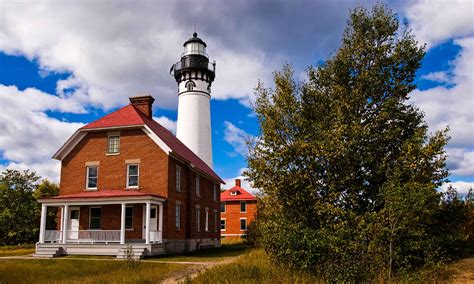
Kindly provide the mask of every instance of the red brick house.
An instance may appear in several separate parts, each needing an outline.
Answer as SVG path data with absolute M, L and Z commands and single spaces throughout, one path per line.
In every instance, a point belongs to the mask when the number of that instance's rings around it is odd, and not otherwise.
M 220 193 L 221 204 L 220 211 L 221 212 L 220 225 L 221 237 L 226 238 L 240 238 L 246 234 L 248 225 L 255 220 L 257 212 L 257 201 L 256 197 L 241 187 L 241 179 L 235 179 L 235 186 Z
M 154 99 L 150 96 L 130 97 L 130 104 L 78 129 L 52 157 L 61 161 L 60 196 L 42 199 L 42 213 L 39 242 L 36 255 L 49 257 L 67 254 L 83 254 L 124 256 L 127 244 L 131 244 L 136 257 L 173 252 L 191 251 L 206 247 L 220 246 L 219 213 L 220 195 L 218 191 L 222 180 L 208 165 L 169 131 L 152 119 L 152 106 Z M 46 215 L 48 207 L 60 207 L 60 214 L 58 230 L 46 230 Z

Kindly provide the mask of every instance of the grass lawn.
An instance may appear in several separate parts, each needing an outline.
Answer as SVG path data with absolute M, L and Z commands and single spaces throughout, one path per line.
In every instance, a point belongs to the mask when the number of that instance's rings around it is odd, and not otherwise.
M 221 248 L 213 248 L 196 252 L 178 255 L 169 255 L 159 256 L 148 258 L 145 260 L 162 261 L 179 261 L 186 262 L 190 261 L 197 262 L 202 262 L 217 261 L 222 260 L 228 257 L 232 257 L 242 255 L 249 250 L 249 246 L 242 241 L 234 242 L 226 242 L 224 241 L 221 246 Z
M 9 256 L 27 255 L 35 252 L 35 245 L 33 244 L 32 245 L 28 245 L 8 246 L 1 246 L 0 249 L 0 257 Z
M 192 283 L 317 283 L 322 282 L 313 276 L 307 273 L 295 271 L 274 265 L 270 261 L 265 252 L 261 249 L 252 249 L 234 262 L 230 264 L 213 267 L 201 273 L 195 278 L 187 282 Z
M 156 283 L 166 278 L 175 271 L 182 269 L 187 266 L 177 264 L 173 264 L 149 263 L 141 261 L 135 268 L 129 268 L 127 261 L 76 259 L 29 259 L 27 260 L 0 260 L 0 283 L 105 283 Z

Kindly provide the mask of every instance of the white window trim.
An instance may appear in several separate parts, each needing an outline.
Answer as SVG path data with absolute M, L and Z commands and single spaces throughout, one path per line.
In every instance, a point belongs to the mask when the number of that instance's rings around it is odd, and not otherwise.
M 208 232 L 209 230 L 209 208 L 206 207 L 205 210 L 205 231 Z
M 201 196 L 200 193 L 200 176 L 197 172 L 196 174 L 195 181 L 195 188 L 196 196 L 200 197 Z
M 247 205 L 246 201 L 240 201 L 240 213 L 247 213 Z M 242 211 L 242 203 L 246 204 L 245 205 L 245 211 Z
M 239 227 L 240 231 L 246 231 L 248 226 L 247 222 L 247 218 L 240 218 L 239 221 Z M 241 220 L 245 220 L 245 230 L 242 230 L 241 221 Z
M 95 230 L 102 230 L 102 211 L 101 209 L 100 224 L 100 228 L 98 229 L 91 229 L 91 210 L 94 208 L 100 208 L 100 209 L 103 207 L 99 206 L 90 206 L 89 209 L 89 219 L 88 230 L 94 231 Z
M 120 153 L 120 132 L 116 133 L 116 132 L 114 133 L 108 133 L 108 134 L 107 138 L 106 155 L 119 155 Z M 112 137 L 118 137 L 117 150 L 117 152 L 109 152 L 110 146 L 109 148 L 110 138 Z
M 138 163 L 129 163 L 131 164 L 126 164 L 127 171 L 126 180 L 126 188 L 129 189 L 135 189 L 139 188 L 140 182 L 140 164 Z M 137 166 L 137 185 L 135 186 L 130 186 L 129 183 L 129 167 L 132 166 Z
M 181 192 L 181 167 L 177 165 L 176 168 L 176 190 L 177 192 Z
M 226 224 L 226 218 L 221 218 L 220 220 L 220 224 L 219 225 L 220 231 L 226 231 L 226 226 L 227 222 Z M 224 229 L 221 228 L 221 221 L 224 221 Z
M 93 165 L 89 166 L 86 166 L 86 190 L 96 191 L 98 188 L 98 180 L 99 170 L 99 166 Z M 97 178 L 96 187 L 89 187 L 89 169 L 91 168 L 97 168 Z

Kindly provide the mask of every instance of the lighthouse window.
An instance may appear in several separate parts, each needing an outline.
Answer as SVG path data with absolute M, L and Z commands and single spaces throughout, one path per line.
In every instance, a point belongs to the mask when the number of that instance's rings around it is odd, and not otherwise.
M 185 88 L 186 86 L 187 91 L 192 91 L 194 89 L 195 85 L 195 83 L 191 81 L 190 81 L 186 83 Z

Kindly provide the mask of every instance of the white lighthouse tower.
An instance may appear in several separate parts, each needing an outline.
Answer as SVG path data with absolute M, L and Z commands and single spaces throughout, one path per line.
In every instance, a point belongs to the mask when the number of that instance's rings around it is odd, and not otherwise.
M 206 43 L 198 37 L 196 31 L 191 38 L 184 43 L 184 51 L 181 56 L 181 60 L 171 67 L 170 72 L 175 78 L 178 84 L 178 106 L 177 137 L 210 167 L 213 168 L 212 157 L 211 124 L 210 117 L 210 100 L 211 86 L 215 76 L 215 62 L 210 63 L 209 58 L 206 52 Z

